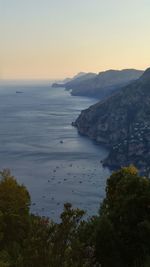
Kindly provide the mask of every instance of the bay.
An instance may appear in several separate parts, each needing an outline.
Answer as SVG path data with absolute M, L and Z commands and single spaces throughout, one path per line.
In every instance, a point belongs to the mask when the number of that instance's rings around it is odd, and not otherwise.
M 87 211 L 87 216 L 93 215 L 97 213 L 100 203 L 104 197 L 105 193 L 106 178 L 111 174 L 108 169 L 103 167 L 100 161 L 107 156 L 107 152 L 105 148 L 95 144 L 87 138 L 78 134 L 77 129 L 70 124 L 75 120 L 82 110 L 97 102 L 97 100 L 84 97 L 72 97 L 69 92 L 61 88 L 54 89 L 46 82 L 29 83 L 22 83 L 12 84 L 14 83 L 0 85 L 0 169 L 9 168 L 12 174 L 16 177 L 18 182 L 23 183 L 28 189 L 31 195 L 32 204 L 31 205 L 31 212 L 44 216 L 47 216 L 57 221 L 62 210 L 64 202 L 71 202 L 73 206 L 83 209 Z

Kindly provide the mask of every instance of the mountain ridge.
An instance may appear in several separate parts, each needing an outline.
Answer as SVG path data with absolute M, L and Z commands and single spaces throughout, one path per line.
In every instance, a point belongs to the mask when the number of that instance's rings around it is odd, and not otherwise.
M 110 69 L 112 70 L 108 70 L 101 72 L 95 77 L 87 82 L 85 81 L 81 82 L 78 86 L 72 86 L 72 90 L 71 94 L 74 95 L 97 97 L 98 99 L 102 99 L 112 94 L 124 86 L 139 78 L 143 73 L 143 71 L 132 69 L 114 70 Z
M 53 84 L 53 87 L 64 87 L 68 90 L 70 90 L 71 94 L 74 96 L 81 96 L 92 97 L 96 98 L 101 99 L 108 97 L 108 96 L 113 94 L 115 91 L 119 90 L 124 86 L 139 78 L 143 73 L 143 71 L 134 69 L 130 69 L 116 70 L 111 69 L 109 70 L 104 71 L 97 73 L 99 74 L 91 73 L 87 73 L 82 75 L 78 77 L 78 75 L 66 83 L 60 84 Z

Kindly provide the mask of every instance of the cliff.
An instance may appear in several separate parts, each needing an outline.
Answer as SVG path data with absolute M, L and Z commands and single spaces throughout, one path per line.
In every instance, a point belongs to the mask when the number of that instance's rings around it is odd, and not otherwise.
M 108 158 L 104 160 L 104 164 L 112 168 L 117 168 L 121 166 L 125 166 L 131 164 L 131 163 L 138 167 L 143 173 L 149 173 L 150 165 L 150 69 L 147 69 L 140 79 L 123 88 L 117 93 L 105 100 L 97 103 L 86 110 L 82 111 L 75 123 L 80 133 L 88 136 L 92 139 L 99 143 L 103 143 L 109 147 L 110 151 Z

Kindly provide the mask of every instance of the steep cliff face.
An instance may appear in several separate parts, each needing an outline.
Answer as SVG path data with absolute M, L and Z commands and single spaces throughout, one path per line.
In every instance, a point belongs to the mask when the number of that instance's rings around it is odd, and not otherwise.
M 127 165 L 133 163 L 143 172 L 149 172 L 150 166 L 150 69 L 148 69 L 139 80 L 125 87 L 118 93 L 110 97 L 106 100 L 90 107 L 89 109 L 82 111 L 75 123 L 80 133 L 88 136 L 92 139 L 99 143 L 102 143 L 106 145 L 110 148 L 110 152 L 108 158 L 104 160 L 104 164 L 110 167 L 118 167 Z

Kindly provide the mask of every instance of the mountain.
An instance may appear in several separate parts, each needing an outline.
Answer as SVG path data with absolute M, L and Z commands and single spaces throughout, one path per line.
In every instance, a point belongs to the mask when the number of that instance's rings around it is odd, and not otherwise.
M 82 111 L 80 115 L 73 125 L 77 126 L 79 133 L 89 136 L 92 139 L 99 143 L 105 144 L 109 149 L 109 154 L 103 163 L 111 168 L 116 168 L 132 164 L 139 168 L 141 172 L 148 174 L 150 173 L 150 67 L 144 73 L 138 80 L 123 88 L 117 93 L 103 101 L 97 103 L 86 110 Z
M 68 88 L 66 89 L 72 89 L 72 90 L 71 94 L 75 96 L 83 96 L 96 97 L 100 99 L 102 99 L 114 93 L 114 91 L 118 90 L 122 87 L 132 82 L 133 81 L 138 79 L 143 73 L 143 71 L 131 69 L 126 69 L 122 70 L 110 70 L 102 72 L 101 72 L 90 79 L 87 80 L 85 79 L 79 81 L 81 82 L 75 83 L 71 81 L 64 86 Z
M 87 74 L 88 73 L 82 72 L 77 73 L 73 78 L 67 78 L 63 80 L 64 85 L 65 84 L 76 79 L 81 77 Z
M 62 83 L 55 83 L 51 86 L 55 88 L 59 87 L 63 87 L 67 89 L 68 90 L 70 90 L 72 86 L 74 86 L 78 87 L 78 84 L 81 82 L 86 81 L 96 76 L 96 74 L 94 73 L 89 73 L 81 72 L 77 74 L 72 78 L 68 78 L 62 81 Z
M 85 82 L 86 83 L 88 84 L 89 81 L 96 77 L 97 74 L 93 73 L 80 73 L 77 75 L 72 79 L 69 82 L 65 83 L 65 88 L 68 90 L 73 90 L 71 89 L 76 88 L 80 87 L 80 84 Z
M 77 78 L 79 78 L 87 74 L 86 72 L 80 72 L 76 74 L 72 79 L 73 80 Z
M 63 84 L 71 81 L 71 78 L 66 78 L 63 80 Z

